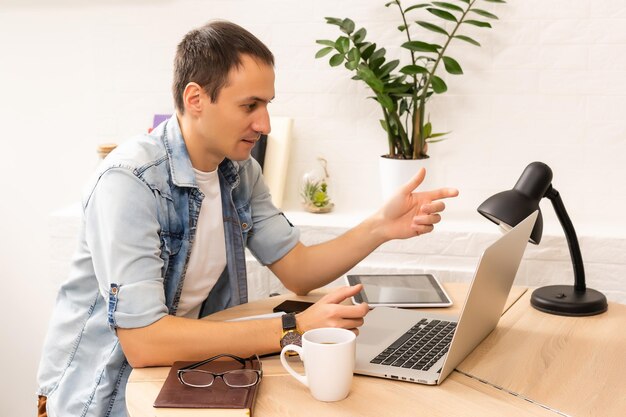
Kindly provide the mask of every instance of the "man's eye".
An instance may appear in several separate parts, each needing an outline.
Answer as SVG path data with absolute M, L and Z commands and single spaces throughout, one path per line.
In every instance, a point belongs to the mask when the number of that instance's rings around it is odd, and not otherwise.
M 248 111 L 252 111 L 257 107 L 257 103 L 255 101 L 254 103 L 248 104 L 245 105 L 245 107 Z

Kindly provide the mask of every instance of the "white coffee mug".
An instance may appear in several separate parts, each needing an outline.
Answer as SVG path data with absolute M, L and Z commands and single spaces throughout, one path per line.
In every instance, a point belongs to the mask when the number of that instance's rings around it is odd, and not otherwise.
M 356 336 L 352 331 L 340 328 L 318 328 L 304 333 L 302 337 L 302 347 L 295 345 L 288 345 L 283 348 L 280 355 L 281 363 L 292 376 L 309 388 L 313 397 L 319 400 L 328 402 L 341 400 L 347 397 L 351 387 L 355 362 L 356 342 Z M 287 361 L 285 355 L 287 351 L 296 351 L 304 363 L 305 375 L 301 375 L 293 370 Z

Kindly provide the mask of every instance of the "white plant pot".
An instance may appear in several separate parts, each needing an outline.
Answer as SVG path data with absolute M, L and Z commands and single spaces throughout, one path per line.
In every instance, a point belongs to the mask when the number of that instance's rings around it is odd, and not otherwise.
M 379 161 L 381 190 L 383 201 L 387 201 L 391 197 L 418 172 L 422 166 L 427 170 L 426 177 L 422 183 L 418 188 L 420 190 L 428 190 L 432 188 L 429 184 L 429 174 L 433 176 L 430 167 L 432 158 L 412 160 L 408 160 L 388 158 L 380 156 Z

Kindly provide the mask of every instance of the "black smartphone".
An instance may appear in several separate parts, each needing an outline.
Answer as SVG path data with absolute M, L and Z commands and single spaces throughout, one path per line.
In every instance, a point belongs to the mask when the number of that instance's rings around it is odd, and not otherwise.
M 274 306 L 273 312 L 299 313 L 305 310 L 310 306 L 315 303 L 310 302 L 291 300 L 286 300 L 275 307 Z

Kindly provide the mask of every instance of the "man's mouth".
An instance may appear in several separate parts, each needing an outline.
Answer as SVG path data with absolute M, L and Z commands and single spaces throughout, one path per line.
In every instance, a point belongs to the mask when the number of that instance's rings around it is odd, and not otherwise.
M 252 145 L 254 145 L 259 139 L 259 137 L 254 137 L 256 138 L 244 138 L 242 139 L 243 141 Z

